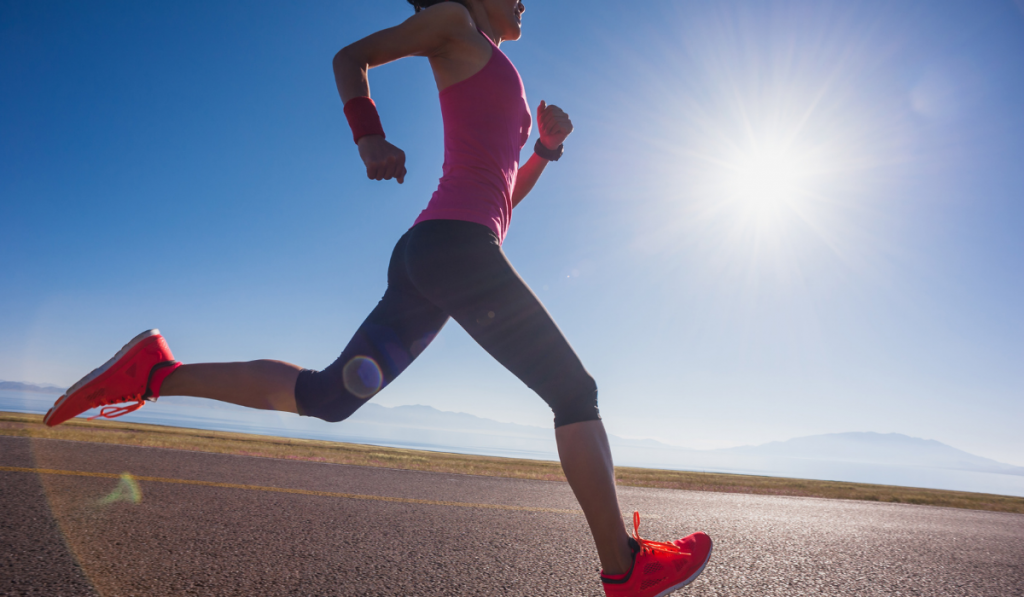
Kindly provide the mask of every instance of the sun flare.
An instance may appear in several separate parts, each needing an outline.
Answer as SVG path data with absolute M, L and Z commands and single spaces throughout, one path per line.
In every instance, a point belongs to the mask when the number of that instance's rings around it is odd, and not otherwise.
M 637 245 L 654 254 L 677 255 L 681 264 L 707 263 L 715 275 L 740 274 L 754 282 L 762 272 L 777 275 L 779 280 L 800 280 L 808 260 L 828 253 L 856 267 L 873 246 L 862 226 L 880 212 L 869 201 L 900 167 L 915 159 L 915 140 L 905 122 L 904 97 L 894 104 L 873 102 L 869 74 L 874 67 L 861 61 L 867 40 L 857 28 L 831 30 L 833 35 L 806 29 L 807 10 L 777 3 L 749 3 L 742 6 L 729 2 L 690 5 L 679 14 L 702 15 L 697 19 L 679 17 L 678 26 L 687 33 L 662 40 L 664 57 L 647 66 L 641 53 L 635 59 L 649 77 L 648 117 L 641 129 L 630 128 L 630 138 L 643 132 L 629 184 L 643 177 L 655 216 L 638 215 Z M 837 26 L 835 6 L 818 15 L 831 27 Z M 635 96 L 624 92 L 620 104 L 632 107 Z M 787 35 L 778 35 L 779 27 L 792 27 Z M 780 19 L 765 27 L 768 14 Z M 650 235 L 651 225 L 661 233 Z

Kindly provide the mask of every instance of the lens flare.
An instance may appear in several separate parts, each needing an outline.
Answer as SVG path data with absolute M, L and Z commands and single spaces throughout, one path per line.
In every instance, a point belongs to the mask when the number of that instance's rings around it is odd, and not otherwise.
M 368 399 L 377 393 L 383 385 L 383 375 L 379 366 L 372 358 L 364 356 L 356 356 L 346 363 L 343 369 L 343 383 L 349 392 L 361 399 Z
M 425 350 L 437 335 L 436 333 L 429 333 L 411 343 L 410 350 L 410 354 L 412 358 L 415 358 Z
M 126 501 L 137 504 L 142 502 L 142 490 L 131 474 L 126 472 L 122 474 L 117 486 L 108 494 L 97 502 L 101 505 L 107 505 L 121 501 Z

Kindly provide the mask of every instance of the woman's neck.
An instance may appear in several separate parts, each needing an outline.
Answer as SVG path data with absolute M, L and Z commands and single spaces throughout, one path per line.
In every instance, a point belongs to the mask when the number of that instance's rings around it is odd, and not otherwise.
M 501 45 L 502 40 L 496 36 L 484 7 L 477 3 L 471 3 L 468 7 L 472 18 L 477 27 L 497 46 Z

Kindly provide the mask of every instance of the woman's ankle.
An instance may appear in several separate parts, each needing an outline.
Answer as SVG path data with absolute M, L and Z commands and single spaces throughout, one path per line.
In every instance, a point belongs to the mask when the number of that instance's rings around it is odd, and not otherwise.
M 625 541 L 618 545 L 614 557 L 614 562 L 605 564 L 601 572 L 602 576 L 610 578 L 623 577 L 628 575 L 632 570 L 635 559 L 635 555 L 637 550 L 633 548 L 633 541 L 627 536 Z

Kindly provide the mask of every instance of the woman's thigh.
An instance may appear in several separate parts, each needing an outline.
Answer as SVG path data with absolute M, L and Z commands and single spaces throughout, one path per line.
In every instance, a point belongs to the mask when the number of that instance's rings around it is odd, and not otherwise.
M 413 228 L 405 252 L 405 261 L 410 279 L 420 293 L 452 317 L 493 357 L 543 398 L 555 413 L 555 427 L 598 418 L 596 385 L 548 312 L 511 265 L 490 230 L 478 224 L 440 220 L 424 222 Z
M 401 374 L 435 337 L 448 319 L 448 315 L 440 308 L 418 293 L 406 277 L 404 264 L 396 257 L 404 254 L 403 249 L 406 239 L 404 235 L 397 245 L 389 267 L 388 286 L 383 297 L 357 330 L 338 358 L 323 371 L 302 370 L 296 383 L 296 403 L 301 414 L 333 422 L 345 419 Z

